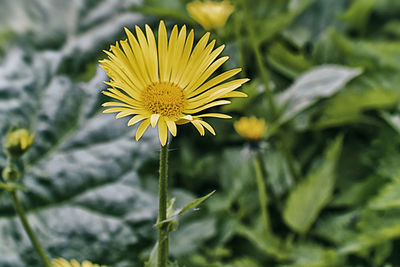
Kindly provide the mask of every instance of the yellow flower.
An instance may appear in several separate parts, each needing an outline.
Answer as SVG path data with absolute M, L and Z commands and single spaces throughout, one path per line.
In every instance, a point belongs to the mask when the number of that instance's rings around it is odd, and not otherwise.
M 75 260 L 72 260 L 69 262 L 66 260 L 62 258 L 57 258 L 59 259 L 54 259 L 52 262 L 52 267 L 105 267 L 107 266 L 103 265 L 94 264 L 88 261 L 83 261 L 81 264 Z
M 224 82 L 241 71 L 239 68 L 227 71 L 211 79 L 208 78 L 229 58 L 227 56 L 216 59 L 224 48 L 224 44 L 214 50 L 215 40 L 207 44 L 210 34 L 206 33 L 193 49 L 194 33 L 192 29 L 187 37 L 185 25 L 178 33 L 178 28 L 175 24 L 168 41 L 167 32 L 162 20 L 159 26 L 157 42 L 152 31 L 148 25 L 145 26 L 145 35 L 140 28 L 136 25 L 136 38 L 129 30 L 125 28 L 128 40 L 123 40 L 111 46 L 110 51 L 103 51 L 108 55 L 108 59 L 101 60 L 102 66 L 110 78 L 110 82 L 105 82 L 111 87 L 102 93 L 119 101 L 107 102 L 102 105 L 109 108 L 103 112 L 107 113 L 118 112 L 116 118 L 134 115 L 128 122 L 128 126 L 141 122 L 136 133 L 136 140 L 139 140 L 150 124 L 154 127 L 158 125 L 159 138 L 162 146 L 166 144 L 168 131 L 175 137 L 177 133 L 177 124 L 192 123 L 201 135 L 205 134 L 205 128 L 215 135 L 215 131 L 208 123 L 203 120 L 204 117 L 232 118 L 228 115 L 217 113 L 208 113 L 197 115 L 199 112 L 215 106 L 228 104 L 231 102 L 223 98 L 236 97 L 247 97 L 245 93 L 234 91 L 249 79 L 240 79 Z
M 196 0 L 187 4 L 187 9 L 191 17 L 199 23 L 204 29 L 208 30 L 223 27 L 231 13 L 234 11 L 234 7 L 227 1 L 225 0 L 221 2 L 214 2 L 207 0 L 203 2 Z
M 29 134 L 29 132 L 25 129 L 16 129 L 18 130 L 11 131 L 7 136 L 4 144 L 4 148 L 7 150 L 10 155 L 14 157 L 18 157 L 20 156 L 27 151 L 32 144 L 34 139 L 34 134 Z
M 266 123 L 264 119 L 257 119 L 257 118 L 253 116 L 251 117 L 243 117 L 239 119 L 241 120 L 234 122 L 234 127 L 237 133 L 242 136 L 242 137 L 251 141 L 257 141 L 261 139 L 264 135 L 267 129 L 267 127 Z

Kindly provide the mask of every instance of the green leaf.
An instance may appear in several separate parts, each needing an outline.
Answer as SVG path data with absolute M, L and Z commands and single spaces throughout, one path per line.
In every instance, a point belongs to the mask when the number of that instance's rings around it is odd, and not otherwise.
M 176 210 L 172 212 L 172 213 L 167 219 L 157 223 L 155 226 L 157 227 L 161 227 L 162 225 L 173 221 L 178 219 L 178 216 L 190 210 L 195 208 L 207 199 L 217 191 L 215 190 L 204 196 L 202 197 L 194 200 L 191 202 L 187 204 L 182 208 Z M 174 200 L 172 200 L 172 204 L 171 204 L 173 207 Z M 170 208 L 171 207 L 167 208 L 170 209 Z
M 242 236 L 246 238 L 255 245 L 258 249 L 266 254 L 271 256 L 278 260 L 283 260 L 287 258 L 287 249 L 284 242 L 277 237 L 271 234 L 261 233 L 260 232 L 241 225 L 237 225 L 236 228 L 237 233 Z
M 385 212 L 366 210 L 364 210 L 357 224 L 357 235 L 355 235 L 351 238 L 346 240 L 338 249 L 338 252 L 342 254 L 346 254 L 359 252 L 381 244 L 390 240 L 397 239 L 400 235 L 400 226 L 398 222 L 400 218 L 400 214 L 398 209 L 396 210 L 392 210 Z
M 179 211 L 178 215 L 180 215 L 184 213 L 189 210 L 193 209 L 199 205 L 204 201 L 213 195 L 216 191 L 217 190 L 215 190 L 204 196 L 193 201 L 186 205 Z
M 304 12 L 293 21 L 289 28 L 286 29 L 284 33 L 285 38 L 291 41 L 295 45 L 300 48 L 304 48 L 307 43 L 315 41 L 327 29 L 330 27 L 338 27 L 339 23 L 337 15 L 345 11 L 348 5 L 348 0 L 337 0 L 332 2 L 331 0 L 319 0 L 314 2 L 309 6 L 308 6 Z M 292 1 L 291 5 L 301 4 L 305 1 Z
M 378 210 L 388 210 L 396 208 L 400 208 L 400 176 L 396 176 L 398 177 L 393 181 L 386 185 L 382 187 L 378 195 L 372 199 L 371 200 L 368 205 L 371 209 Z
M 373 9 L 376 4 L 377 4 L 378 0 L 365 0 L 363 1 L 353 0 L 351 5 L 350 7 L 341 17 L 351 28 L 364 32 L 367 26 L 368 21 L 371 15 Z
M 323 239 L 338 245 L 340 245 L 350 240 L 351 240 L 357 236 L 356 228 L 356 224 L 360 217 L 360 212 L 356 210 L 352 210 L 337 214 L 331 214 L 327 216 L 324 216 L 317 221 L 315 229 L 313 229 L 312 233 Z
M 324 63 L 331 62 L 349 65 L 355 67 L 362 67 L 367 70 L 374 71 L 382 69 L 392 69 L 396 70 L 400 69 L 400 50 L 399 41 L 352 39 L 334 29 L 330 29 L 326 34 L 322 43 L 319 44 L 320 47 L 314 53 L 314 57 L 317 62 Z M 326 53 L 335 54 L 335 57 L 329 56 L 323 56 Z M 320 57 L 326 57 L 329 61 L 321 61 Z
M 308 70 L 312 67 L 312 63 L 306 59 L 303 54 L 296 54 L 290 51 L 282 43 L 276 43 L 270 47 L 267 55 L 267 59 L 273 68 L 277 70 L 284 75 L 292 79 L 296 78 L 302 73 Z
M 363 112 L 367 110 L 381 109 L 395 106 L 397 104 L 399 97 L 398 89 L 400 80 L 396 72 L 385 71 L 387 72 L 380 72 L 364 75 L 355 80 L 348 85 L 348 88 L 332 98 L 327 102 L 322 114 L 319 119 L 315 124 L 315 127 L 320 128 L 330 127 L 348 124 L 353 122 L 362 121 L 368 122 L 368 117 L 363 116 Z
M 291 255 L 290 255 L 292 262 L 291 264 L 284 264 L 280 266 L 293 267 L 311 267 L 334 266 L 343 266 L 343 261 L 335 250 L 326 248 L 320 245 L 308 242 L 302 242 L 295 245 L 291 250 Z
M 382 177 L 376 176 L 366 178 L 362 181 L 352 183 L 352 186 L 347 187 L 339 194 L 335 198 L 330 205 L 334 207 L 353 206 L 362 206 L 366 204 L 370 199 L 372 197 L 376 194 L 378 189 L 381 187 L 384 182 L 382 181 Z
M 342 143 L 342 137 L 338 137 L 326 150 L 324 160 L 320 165 L 308 174 L 306 178 L 299 183 L 290 194 L 286 202 L 285 208 L 283 212 L 283 217 L 287 225 L 296 232 L 303 234 L 307 232 L 318 216 L 320 212 L 330 200 L 333 192 L 335 180 L 335 171 L 336 163 L 340 154 Z
M 383 119 L 399 134 L 400 134 L 400 115 L 398 114 L 394 114 L 392 115 L 387 112 L 382 111 L 380 114 Z
M 339 66 L 326 66 L 322 66 L 312 69 L 299 77 L 292 86 L 285 90 L 282 94 L 278 96 L 278 102 L 285 108 L 280 118 L 280 123 L 284 123 L 290 120 L 322 98 L 326 98 L 334 94 L 344 87 L 347 82 L 357 76 L 361 73 L 359 69 L 355 69 Z

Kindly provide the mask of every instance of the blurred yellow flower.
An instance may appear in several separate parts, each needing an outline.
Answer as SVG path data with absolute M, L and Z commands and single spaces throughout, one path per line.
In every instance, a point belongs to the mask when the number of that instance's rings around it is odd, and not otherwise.
M 175 137 L 177 133 L 177 124 L 192 123 L 201 135 L 205 134 L 205 128 L 215 135 L 215 131 L 208 123 L 203 120 L 204 117 L 232 118 L 226 114 L 214 113 L 196 114 L 209 108 L 231 103 L 224 98 L 239 97 L 247 97 L 245 93 L 234 91 L 250 79 L 238 79 L 227 82 L 225 81 L 240 72 L 240 68 L 227 71 L 211 79 L 210 77 L 228 58 L 227 56 L 217 59 L 224 48 L 224 44 L 214 50 L 215 40 L 208 43 L 210 33 L 205 34 L 193 49 L 194 33 L 192 29 L 187 37 L 185 25 L 178 33 L 178 28 L 175 24 L 168 41 L 166 28 L 162 20 L 159 26 L 157 42 L 150 27 L 145 25 L 145 35 L 140 28 L 136 25 L 136 38 L 129 30 L 125 29 L 128 40 L 123 40 L 111 46 L 110 51 L 103 51 L 108 55 L 108 59 L 101 60 L 102 66 L 110 78 L 110 82 L 105 82 L 111 87 L 102 93 L 119 101 L 117 102 L 107 102 L 102 105 L 109 108 L 103 112 L 107 113 L 118 112 L 116 118 L 134 115 L 128 122 L 128 126 L 141 122 L 136 133 L 136 140 L 139 140 L 150 124 L 154 127 L 158 124 L 159 137 L 162 147 L 166 144 L 168 131 Z
M 81 264 L 75 260 L 71 260 L 70 262 L 62 258 L 57 258 L 59 259 L 54 259 L 52 262 L 52 267 L 105 267 L 107 266 L 103 265 L 94 264 L 88 261 L 83 261 Z
M 251 117 L 244 117 L 240 118 L 240 120 L 235 122 L 234 125 L 236 132 L 244 138 L 251 141 L 257 141 L 261 139 L 264 135 L 267 129 L 267 127 L 266 123 L 264 119 L 257 119 L 257 118 L 253 116 Z
M 208 0 L 204 2 L 197 0 L 189 3 L 186 6 L 190 16 L 200 24 L 204 29 L 208 30 L 218 28 L 224 26 L 228 18 L 234 10 L 234 6 L 229 3 L 229 1 L 225 0 L 221 2 L 215 2 Z
M 12 157 L 18 157 L 20 156 L 26 151 L 27 151 L 32 144 L 34 139 L 34 134 L 30 134 L 26 129 L 19 129 L 12 131 L 8 134 L 4 143 L 4 147 Z

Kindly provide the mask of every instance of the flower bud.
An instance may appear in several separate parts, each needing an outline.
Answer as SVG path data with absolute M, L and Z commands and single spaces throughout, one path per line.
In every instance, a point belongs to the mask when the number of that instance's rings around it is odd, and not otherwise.
M 234 7 L 228 2 L 230 1 L 225 0 L 221 2 L 215 2 L 208 0 L 204 2 L 197 0 L 187 4 L 187 10 L 190 16 L 200 24 L 205 30 L 209 30 L 219 28 L 224 26 L 230 14 L 234 11 Z
M 235 122 L 234 124 L 234 128 L 239 135 L 248 140 L 253 142 L 258 141 L 263 138 L 264 135 L 267 129 L 267 127 L 266 123 L 264 119 L 257 119 L 257 118 L 253 116 L 251 117 L 244 117 L 240 118 L 240 120 Z
M 29 149 L 33 142 L 34 136 L 33 134 L 29 134 L 29 132 L 25 129 L 16 129 L 18 130 L 11 131 L 7 136 L 4 143 L 4 148 L 9 154 L 12 158 L 17 158 L 21 156 Z
M 16 182 L 19 178 L 19 174 L 17 170 L 13 168 L 7 167 L 4 170 L 3 168 L 2 176 L 5 181 L 10 182 Z
M 86 260 L 81 263 L 75 260 L 68 261 L 62 258 L 57 258 L 52 261 L 52 267 L 107 267 L 103 265 L 94 264 Z

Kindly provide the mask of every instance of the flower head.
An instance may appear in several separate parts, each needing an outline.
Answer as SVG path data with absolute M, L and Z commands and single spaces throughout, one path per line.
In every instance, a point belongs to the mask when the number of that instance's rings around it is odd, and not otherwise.
M 230 1 L 225 0 L 221 2 L 215 2 L 208 0 L 204 2 L 198 1 L 200 0 L 196 0 L 187 4 L 187 9 L 191 17 L 199 23 L 204 29 L 208 30 L 223 27 L 231 13 L 234 11 L 234 7 L 228 2 Z
M 52 262 L 52 267 L 107 267 L 103 265 L 94 264 L 88 261 L 83 261 L 81 264 L 75 260 L 71 260 L 70 262 L 62 258 L 57 258 L 59 259 L 54 259 Z
M 234 125 L 236 132 L 244 138 L 250 141 L 257 141 L 261 139 L 264 135 L 267 129 L 267 127 L 266 123 L 264 119 L 257 119 L 257 118 L 253 116 L 251 117 L 244 117 L 240 118 L 240 120 L 235 122 Z
M 249 79 L 238 79 L 227 82 L 225 81 L 240 72 L 240 68 L 227 71 L 211 79 L 210 77 L 229 57 L 217 58 L 224 48 L 224 44 L 214 50 L 215 40 L 208 43 L 210 33 L 206 33 L 193 49 L 194 35 L 193 29 L 188 35 L 184 25 L 178 33 L 178 26 L 174 27 L 168 41 L 167 32 L 162 20 L 159 26 L 157 42 L 150 27 L 146 25 L 144 34 L 140 28 L 136 26 L 136 38 L 129 30 L 125 28 L 128 40 L 123 40 L 111 46 L 110 51 L 103 51 L 108 55 L 108 59 L 101 60 L 102 66 L 110 78 L 110 82 L 105 82 L 111 87 L 102 92 L 118 101 L 107 102 L 102 105 L 109 108 L 103 112 L 107 113 L 118 112 L 116 118 L 134 115 L 129 121 L 128 126 L 141 122 L 136 133 L 136 140 L 139 140 L 150 124 L 154 127 L 158 125 L 159 138 L 162 146 L 166 144 L 168 131 L 175 137 L 177 133 L 177 124 L 192 123 L 202 136 L 205 132 L 204 128 L 215 135 L 214 129 L 202 119 L 206 117 L 231 118 L 227 115 L 218 113 L 211 113 L 197 114 L 209 108 L 231 103 L 224 98 L 235 97 L 247 97 L 245 93 L 234 91 Z
M 4 143 L 4 147 L 7 152 L 13 157 L 17 158 L 24 154 L 29 148 L 32 144 L 34 139 L 34 134 L 30 134 L 26 129 L 16 129 L 18 130 L 11 131 L 7 136 Z

